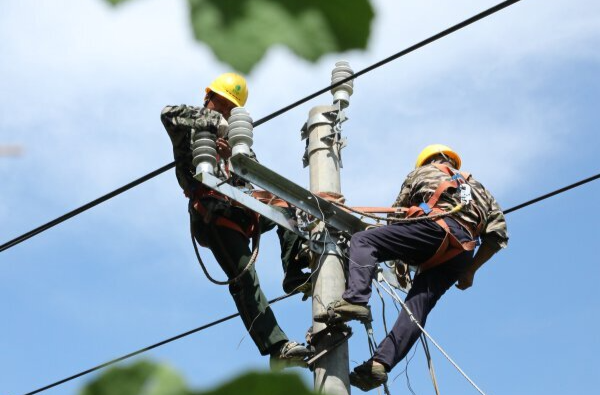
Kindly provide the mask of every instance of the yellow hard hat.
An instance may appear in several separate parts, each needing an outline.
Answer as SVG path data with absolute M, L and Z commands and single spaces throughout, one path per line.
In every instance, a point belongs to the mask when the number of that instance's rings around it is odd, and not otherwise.
M 461 166 L 461 159 L 459 155 L 453 150 L 449 147 L 445 145 L 439 144 L 432 144 L 424 148 L 418 156 L 416 162 L 415 169 L 421 166 L 431 158 L 436 155 L 442 154 L 453 160 L 455 162 L 457 171 Z
M 235 104 L 236 106 L 241 107 L 245 105 L 248 95 L 248 91 L 245 78 L 240 75 L 233 73 L 226 73 L 217 77 L 205 90 L 206 93 L 213 92 L 225 98 Z

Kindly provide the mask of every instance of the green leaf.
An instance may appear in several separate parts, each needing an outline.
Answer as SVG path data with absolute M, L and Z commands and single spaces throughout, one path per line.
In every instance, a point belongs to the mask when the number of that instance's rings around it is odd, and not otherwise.
M 115 6 L 128 1 L 130 0 L 104 0 L 106 1 L 112 5 Z
M 191 19 L 196 39 L 209 45 L 218 59 L 222 60 L 243 73 L 248 73 L 264 55 L 271 46 L 282 43 L 299 56 L 313 62 L 325 54 L 353 49 L 364 49 L 367 44 L 374 12 L 369 0 L 189 0 Z
M 183 378 L 176 372 L 168 366 L 147 361 L 141 361 L 126 367 L 115 367 L 108 370 L 99 377 L 87 385 L 80 391 L 80 395 L 189 395 L 190 393 L 186 388 Z
M 252 372 L 243 375 L 230 382 L 223 385 L 212 391 L 196 393 L 196 395 L 236 395 L 238 394 L 249 395 L 316 395 L 316 393 L 309 390 L 297 374 L 289 373 L 262 373 Z
M 193 391 L 187 388 L 183 378 L 169 366 L 149 361 L 140 361 L 125 367 L 117 366 L 109 369 L 80 390 L 79 395 L 236 395 L 240 394 L 247 395 L 318 395 L 309 390 L 299 377 L 294 373 L 252 372 L 244 374 L 210 391 Z

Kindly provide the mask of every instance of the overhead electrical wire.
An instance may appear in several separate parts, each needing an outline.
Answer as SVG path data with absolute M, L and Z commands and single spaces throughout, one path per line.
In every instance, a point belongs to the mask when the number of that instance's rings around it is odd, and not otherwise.
M 199 327 L 175 336 L 138 350 L 114 359 L 78 373 L 25 394 L 23 395 L 33 395 L 65 383 L 80 377 L 96 371 L 132 357 L 148 351 L 174 341 L 227 321 L 240 315 L 240 313 L 235 313 Z M 273 304 L 279 301 L 291 297 L 297 293 L 290 293 L 268 301 L 269 304 Z
M 200 327 L 196 328 L 141 349 L 96 366 L 58 381 L 35 390 L 22 395 L 33 395 L 93 372 L 116 363 L 137 355 L 174 341 L 198 332 L 239 316 L 239 312 L 222 318 Z M 600 177 L 600 173 L 595 176 L 591 177 L 536 198 L 508 209 L 503 212 L 506 214 L 516 211 L 522 208 L 538 202 L 542 200 L 574 188 L 596 179 Z M 267 303 L 272 304 L 296 294 L 292 293 L 275 298 Z
M 256 127 L 314 98 L 358 77 L 412 52 L 476 22 L 516 3 L 522 0 L 508 0 L 498 4 L 426 39 L 380 61 L 357 72 L 352 75 L 313 93 L 254 122 L 252 127 Z M 4 251 L 85 211 L 165 172 L 175 166 L 177 162 L 172 162 L 138 179 L 72 211 L 0 245 L 0 252 Z
M 508 214 L 512 212 L 520 209 L 548 198 L 585 184 L 600 178 L 600 173 L 582 180 L 554 191 L 541 196 L 518 205 L 503 211 L 504 214 Z

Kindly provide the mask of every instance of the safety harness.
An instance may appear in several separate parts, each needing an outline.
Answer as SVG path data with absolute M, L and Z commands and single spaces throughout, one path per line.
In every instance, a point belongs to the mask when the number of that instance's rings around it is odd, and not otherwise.
M 451 179 L 441 182 L 433 194 L 428 201 L 415 206 L 409 207 L 406 212 L 406 217 L 411 218 L 425 216 L 431 216 L 445 212 L 437 204 L 442 194 L 451 188 L 455 189 L 460 192 L 461 200 L 461 205 L 464 206 L 471 204 L 471 187 L 467 184 L 471 174 L 463 172 L 456 172 L 447 165 L 433 163 L 439 170 L 451 177 Z M 434 221 L 443 228 L 446 233 L 444 238 L 434 255 L 420 265 L 418 269 L 422 272 L 447 261 L 465 251 L 471 251 L 475 249 L 477 241 L 473 240 L 465 242 L 460 242 L 451 232 L 449 227 L 444 218 L 439 218 Z M 477 238 L 482 228 L 482 222 L 474 229 L 460 221 L 459 223 L 468 231 L 472 238 Z
M 202 185 L 196 184 L 193 190 L 187 190 L 183 192 L 188 198 L 192 199 L 192 207 L 202 216 L 205 223 L 213 222 L 217 226 L 225 227 L 241 233 L 249 238 L 254 237 L 258 227 L 258 215 L 228 198 L 228 197 Z M 243 226 L 236 221 L 230 219 L 225 215 L 230 207 L 236 207 L 243 210 L 250 219 L 248 226 Z M 230 179 L 231 175 L 228 164 L 217 155 L 217 160 L 222 177 L 225 180 Z
M 258 214 L 246 209 L 242 206 L 237 205 L 228 198 L 211 190 L 198 198 L 194 199 L 192 206 L 203 218 L 205 223 L 213 222 L 217 226 L 229 228 L 242 234 L 249 238 L 252 238 L 257 228 L 258 220 Z M 243 210 L 250 219 L 248 225 L 244 226 L 236 221 L 228 218 L 223 214 L 229 207 L 237 207 Z M 208 200 L 205 198 L 210 198 L 214 199 L 212 207 L 207 207 Z

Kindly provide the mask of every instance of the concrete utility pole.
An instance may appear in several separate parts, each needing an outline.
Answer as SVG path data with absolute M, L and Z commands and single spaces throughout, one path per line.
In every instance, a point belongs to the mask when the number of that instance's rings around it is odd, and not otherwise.
M 334 97 L 334 106 L 317 106 L 310 110 L 305 132 L 308 137 L 308 144 L 305 156 L 310 167 L 310 191 L 315 194 L 326 193 L 341 195 L 340 178 L 340 170 L 341 164 L 340 151 L 344 144 L 341 134 L 340 124 L 344 120 L 343 109 L 348 106 L 350 96 L 353 92 L 353 85 L 351 81 L 331 90 Z M 320 242 L 323 249 L 322 253 L 315 253 L 316 260 L 313 264 L 313 317 L 325 309 L 330 302 L 340 299 L 345 289 L 344 262 L 338 242 L 336 229 L 320 226 L 312 232 L 311 239 Z M 314 373 L 314 381 L 315 390 L 332 395 L 348 395 L 350 391 L 349 378 L 349 361 L 348 344 L 345 342 L 316 362 Z M 347 62 L 337 62 L 332 74 L 332 84 L 354 73 Z M 318 323 L 313 320 L 313 333 L 317 333 L 327 327 L 322 323 Z M 321 347 L 317 344 L 317 353 Z

